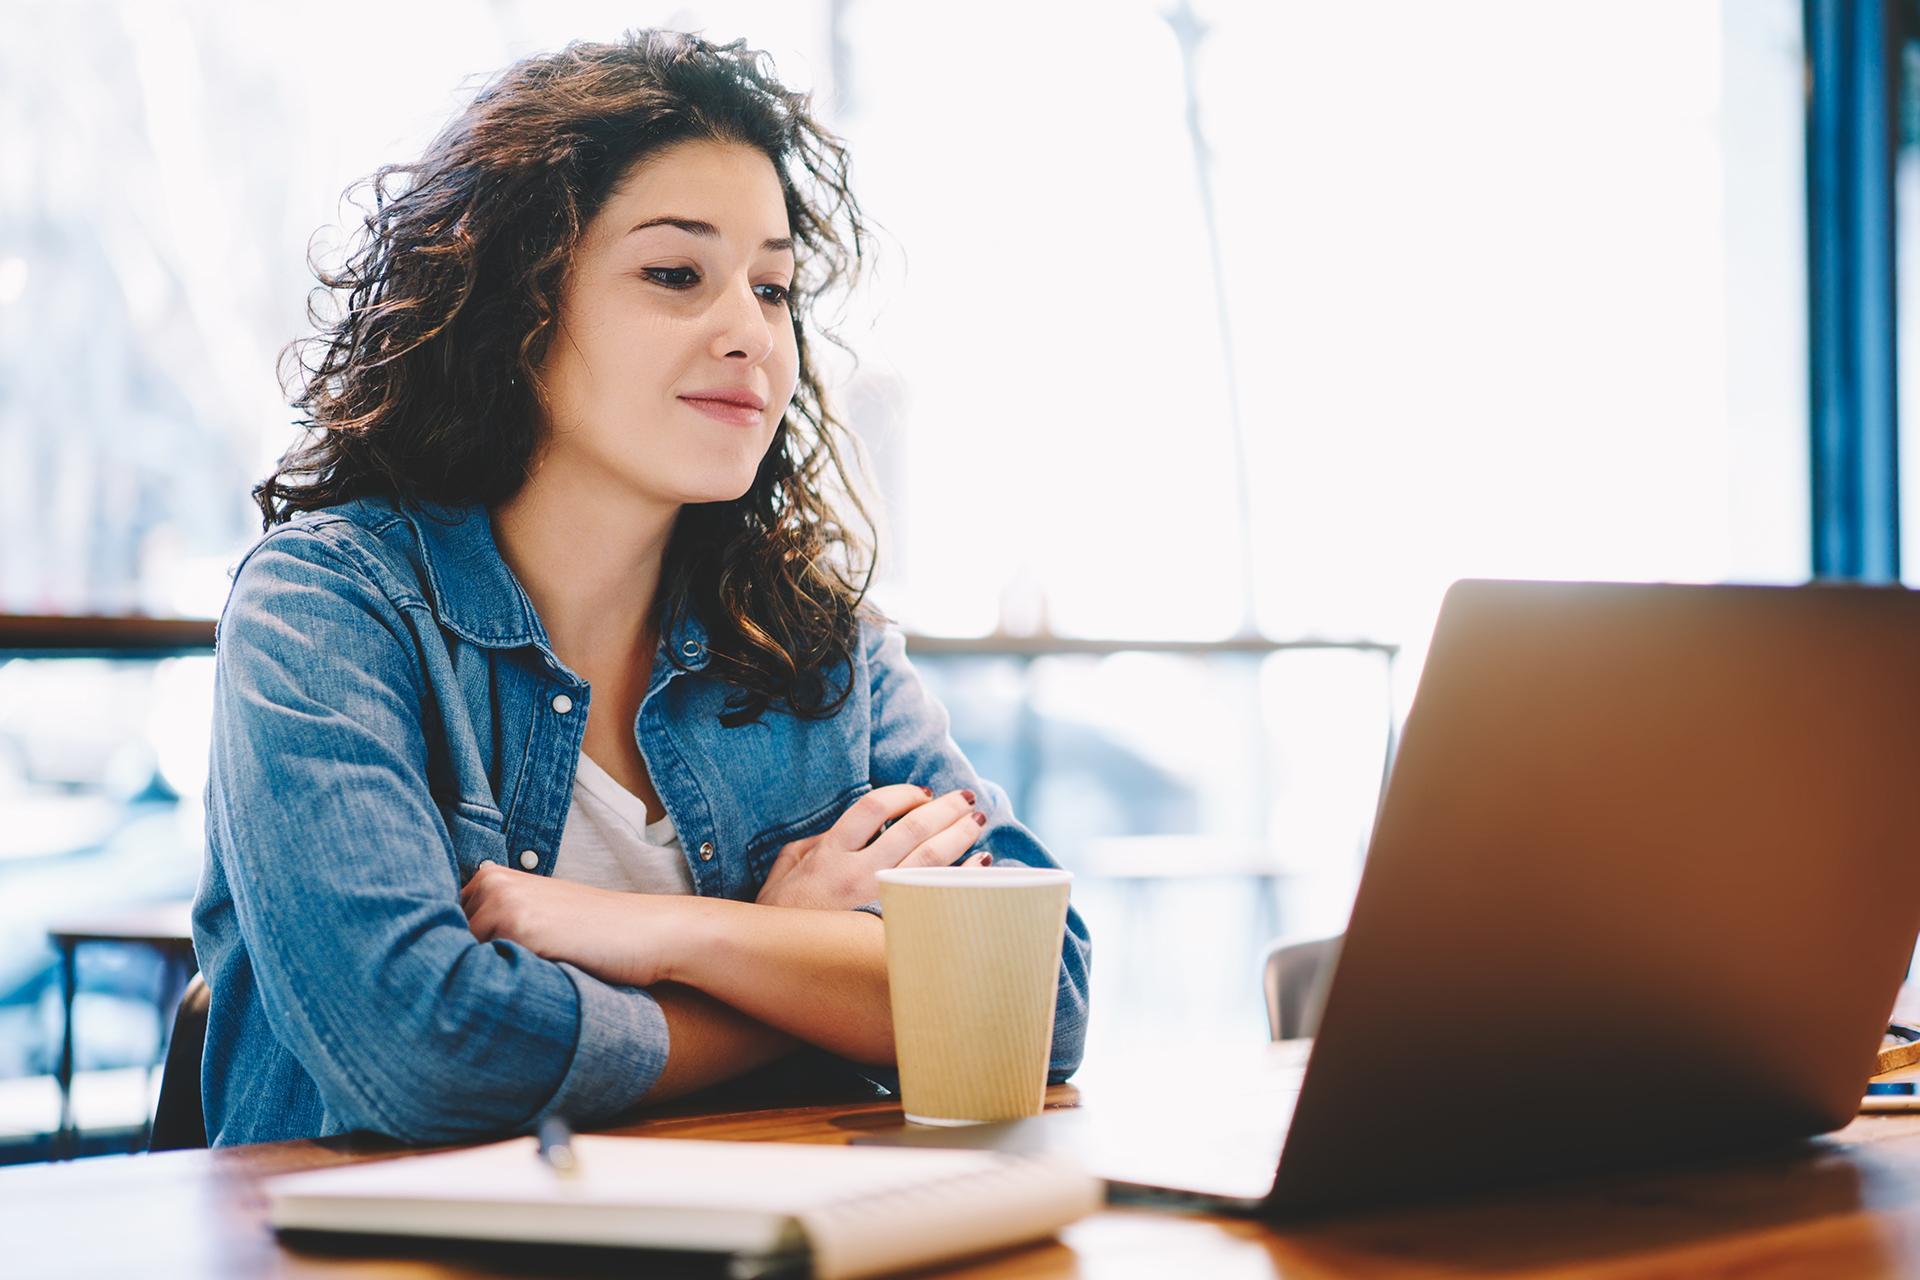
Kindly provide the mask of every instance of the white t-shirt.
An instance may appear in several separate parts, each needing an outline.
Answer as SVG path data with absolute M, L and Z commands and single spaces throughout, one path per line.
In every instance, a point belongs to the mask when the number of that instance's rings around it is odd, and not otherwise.
M 649 824 L 644 804 L 582 751 L 578 757 L 568 816 L 552 873 L 555 877 L 620 891 L 692 894 L 695 888 L 678 833 L 667 815 Z

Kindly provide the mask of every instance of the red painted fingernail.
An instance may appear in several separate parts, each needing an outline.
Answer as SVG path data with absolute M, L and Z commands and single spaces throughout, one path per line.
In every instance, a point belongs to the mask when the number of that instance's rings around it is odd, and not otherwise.
M 977 826 L 984 826 L 987 820 L 983 813 L 976 812 L 972 815 Z
M 982 855 L 981 866 L 988 866 L 992 865 L 993 860 L 990 854 Z
M 934 795 L 932 787 L 922 786 L 920 788 L 926 795 L 930 797 Z
M 973 804 L 976 799 L 975 793 L 970 790 L 963 790 L 961 793 L 964 800 L 969 804 Z

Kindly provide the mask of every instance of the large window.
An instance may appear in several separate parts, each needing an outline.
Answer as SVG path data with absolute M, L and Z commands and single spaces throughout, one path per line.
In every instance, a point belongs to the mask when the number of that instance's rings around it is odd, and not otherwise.
M 1803 170 L 1798 6 L 1778 3 L 1214 5 L 1172 21 L 1158 4 L 978 7 L 940 19 L 904 6 L 854 6 L 847 120 L 872 206 L 905 249 L 864 354 L 898 503 L 895 595 L 927 629 L 967 632 L 1044 617 L 1062 633 L 1223 638 L 1251 619 L 1267 634 L 1364 635 L 1418 645 L 1445 584 L 1460 575 L 1791 580 L 1807 573 Z

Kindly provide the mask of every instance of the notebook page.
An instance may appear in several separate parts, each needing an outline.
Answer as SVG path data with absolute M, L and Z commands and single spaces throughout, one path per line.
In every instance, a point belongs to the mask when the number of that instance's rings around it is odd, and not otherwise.
M 1105 1192 L 1102 1181 L 1058 1161 L 979 1153 L 989 1157 L 983 1165 L 931 1181 L 896 1184 L 890 1191 L 866 1197 L 844 1198 L 799 1213 L 802 1231 L 810 1243 L 817 1280 L 843 1280 L 892 1272 L 1044 1238 L 1102 1206 Z

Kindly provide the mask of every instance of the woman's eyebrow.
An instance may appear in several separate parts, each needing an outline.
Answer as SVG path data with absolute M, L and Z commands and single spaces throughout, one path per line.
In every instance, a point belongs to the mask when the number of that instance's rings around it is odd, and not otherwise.
M 720 233 L 713 223 L 702 220 L 669 215 L 663 215 L 642 222 L 629 229 L 628 236 L 641 230 L 657 226 L 670 226 L 702 238 L 718 238 Z M 792 252 L 794 243 L 791 237 L 767 238 L 760 246 L 764 252 Z

